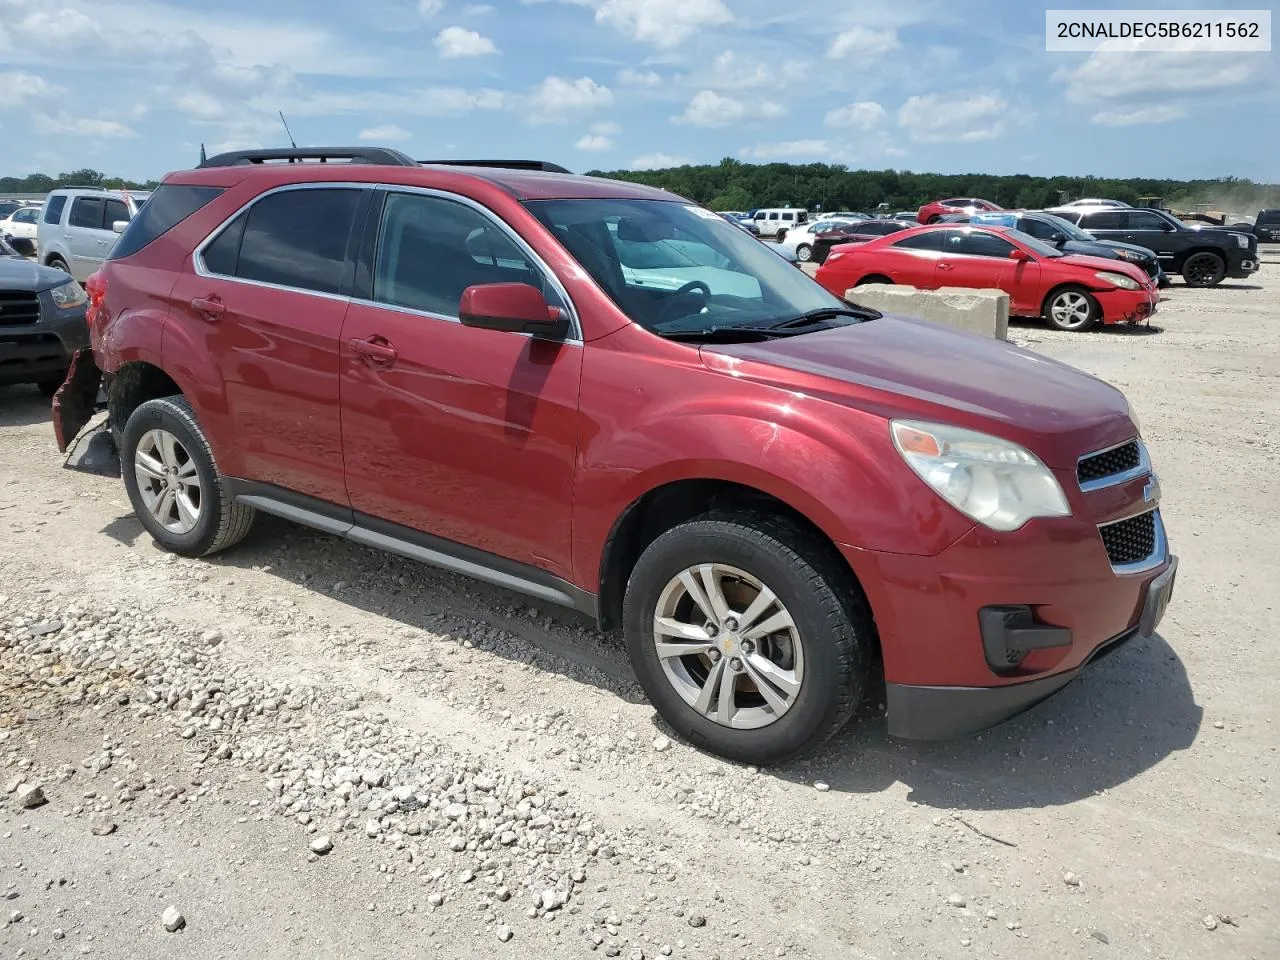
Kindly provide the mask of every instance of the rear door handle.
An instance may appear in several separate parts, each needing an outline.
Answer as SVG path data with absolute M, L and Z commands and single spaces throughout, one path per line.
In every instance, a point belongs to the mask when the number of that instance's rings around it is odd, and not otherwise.
M 398 353 L 392 344 L 384 338 L 378 337 L 373 337 L 366 339 L 350 338 L 348 343 L 353 352 L 372 365 L 388 366 L 394 364 L 398 358 Z
M 952 270 L 953 266 L 947 263 L 943 262 L 939 262 L 937 267 L 941 270 Z
M 189 302 L 192 308 L 201 318 L 211 322 L 215 321 L 226 312 L 226 307 L 217 296 L 207 297 L 201 297 L 194 298 Z

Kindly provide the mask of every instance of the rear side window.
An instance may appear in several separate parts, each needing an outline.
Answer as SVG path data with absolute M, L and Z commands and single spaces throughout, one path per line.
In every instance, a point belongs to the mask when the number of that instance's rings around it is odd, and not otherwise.
M 1164 219 L 1157 214 L 1148 212 L 1136 211 L 1120 214 L 1129 229 L 1146 230 L 1167 230 L 1169 225 Z
M 1126 229 L 1124 213 L 1116 212 L 1097 212 L 1083 215 L 1079 225 L 1086 230 Z
M 99 197 L 76 197 L 73 202 L 69 220 L 69 226 L 96 229 L 102 229 L 104 201 Z
M 255 203 L 245 216 L 233 276 L 248 280 L 326 293 L 338 293 L 345 270 L 348 244 L 356 212 L 361 200 L 361 191 L 353 188 L 292 189 L 270 195 Z M 213 253 L 215 260 L 222 251 L 213 251 L 214 244 L 205 254 L 205 269 L 214 270 L 208 254 Z
M 940 251 L 943 246 L 943 234 L 950 231 L 931 230 L 927 232 L 910 236 L 895 242 L 890 246 L 906 249 Z
M 223 192 L 222 188 L 202 186 L 176 185 L 161 185 L 144 204 L 115 245 L 108 259 L 120 259 L 136 253 L 194 213 L 205 206 Z M 128 219 L 127 213 L 123 216 L 118 216 L 114 219 Z
M 64 195 L 58 195 L 50 199 L 44 213 L 44 222 L 50 224 L 60 224 L 67 197 Z

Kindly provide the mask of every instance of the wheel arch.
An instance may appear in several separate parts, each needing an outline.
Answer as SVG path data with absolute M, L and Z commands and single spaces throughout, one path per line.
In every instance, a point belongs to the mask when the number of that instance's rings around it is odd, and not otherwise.
M 1040 315 L 1044 315 L 1051 301 L 1056 295 L 1069 289 L 1078 290 L 1095 299 L 1093 291 L 1085 284 L 1077 280 L 1068 280 L 1057 283 L 1046 292 L 1040 304 Z

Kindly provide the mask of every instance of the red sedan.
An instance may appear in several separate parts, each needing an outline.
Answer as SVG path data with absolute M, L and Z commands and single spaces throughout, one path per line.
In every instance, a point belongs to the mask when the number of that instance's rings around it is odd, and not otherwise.
M 939 217 L 949 214 L 966 214 L 970 215 L 980 212 L 1002 210 L 1000 206 L 992 202 L 977 198 L 952 198 L 932 202 L 921 207 L 918 212 L 917 219 L 921 224 L 929 224 L 935 222 Z
M 1144 271 L 1126 262 L 1065 253 L 1020 231 L 1002 227 L 978 227 L 957 224 L 919 227 L 856 244 L 834 246 L 815 276 L 819 283 L 837 296 L 863 283 L 901 283 L 928 290 L 943 287 L 996 288 L 1009 293 L 1011 316 L 1043 316 L 1057 329 L 1081 332 L 1099 321 L 1109 324 L 1141 321 L 1155 312 L 1159 296 L 1158 287 Z

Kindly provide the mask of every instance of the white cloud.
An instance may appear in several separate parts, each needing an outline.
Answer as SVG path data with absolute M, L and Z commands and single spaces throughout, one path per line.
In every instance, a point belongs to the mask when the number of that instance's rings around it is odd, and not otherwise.
M 883 106 L 873 101 L 859 101 L 831 110 L 825 115 L 824 125 L 831 128 L 856 130 L 865 132 L 874 129 L 885 120 L 886 112 Z
M 444 0 L 418 0 L 417 8 L 419 15 L 426 19 L 431 19 L 438 15 L 444 8 L 445 4 Z
M 498 50 L 492 40 L 474 31 L 456 26 L 445 27 L 433 42 L 443 58 L 461 58 L 496 54 Z
M 624 68 L 618 72 L 617 77 L 618 82 L 623 85 L 650 88 L 660 86 L 663 78 L 655 71 L 642 71 L 631 68 Z
M 837 35 L 828 50 L 827 56 L 834 59 L 852 55 L 871 57 L 882 55 L 898 48 L 900 44 L 895 29 L 878 30 L 861 26 L 856 26 Z
M 711 128 L 724 127 L 739 123 L 775 118 L 785 114 L 785 108 L 774 102 L 762 100 L 746 102 L 718 94 L 710 90 L 702 90 L 694 96 L 682 114 L 672 118 L 673 122 Z
M 283 108 L 288 115 L 323 116 L 333 114 L 366 114 L 371 113 L 413 116 L 444 116 L 464 114 L 474 111 L 495 111 L 505 109 L 513 103 L 511 97 L 503 91 L 491 89 L 470 90 L 457 87 L 430 87 L 390 91 L 326 92 L 302 95 L 285 103 Z
M 1188 113 L 1185 107 L 1175 104 L 1159 104 L 1150 106 L 1127 109 L 1111 109 L 1098 111 L 1091 118 L 1091 123 L 1113 127 L 1156 124 L 1168 122 L 1186 117 Z
M 689 85 L 717 90 L 745 90 L 762 89 L 775 90 L 807 80 L 812 80 L 812 66 L 810 62 L 762 53 L 758 55 L 744 55 L 726 50 L 692 74 L 683 78 Z
M 612 121 L 601 121 L 591 125 L 590 132 L 594 134 L 608 136 L 614 135 L 621 132 L 621 127 L 616 123 Z
M 642 155 L 634 158 L 631 164 L 631 168 L 637 170 L 651 170 L 682 166 L 690 163 L 689 158 L 658 152 Z
M 1065 84 L 1067 101 L 1079 104 L 1124 100 L 1147 101 L 1174 96 L 1193 96 L 1217 93 L 1250 83 L 1256 79 L 1260 67 L 1265 61 L 1248 55 L 1232 57 L 1216 53 L 1168 52 L 1147 52 L 1136 54 L 1098 52 L 1091 55 L 1077 66 L 1060 70 L 1054 74 L 1054 79 Z
M 596 11 L 595 18 L 598 24 L 612 26 L 623 34 L 636 40 L 651 43 L 661 48 L 673 48 L 705 28 L 727 24 L 735 19 L 723 0 L 602 0 Z
M 828 141 L 820 139 L 799 140 L 757 144 L 740 150 L 739 154 L 745 158 L 765 160 L 788 159 L 808 159 L 828 157 L 832 152 L 832 148 Z
M 574 145 L 577 150 L 592 152 L 601 152 L 613 149 L 614 141 L 606 135 L 589 133 L 582 136 Z
M 462 8 L 461 13 L 462 17 L 473 17 L 486 16 L 495 12 L 495 8 L 492 5 L 480 3 L 482 4 L 468 4 Z
M 358 135 L 358 139 L 362 141 L 388 142 L 408 140 L 412 137 L 411 133 L 398 125 L 388 124 L 364 129 Z
M 566 122 L 571 116 L 609 107 L 614 102 L 611 90 L 587 77 L 570 80 L 557 76 L 549 76 L 535 86 L 525 99 L 528 107 L 530 122 L 537 124 Z
M 136 137 L 136 133 L 130 128 L 116 121 L 87 118 L 75 118 L 63 112 L 56 115 L 36 114 L 36 130 L 44 134 L 78 136 L 96 139 L 120 139 Z
M 178 97 L 175 101 L 175 106 L 183 113 L 196 120 L 205 121 L 217 121 L 222 119 L 227 115 L 228 111 L 226 104 L 220 99 L 200 90 L 191 90 Z
M 0 109 L 16 109 L 50 100 L 56 93 L 56 89 L 40 76 L 21 70 L 0 72 Z
M 907 132 L 914 141 L 922 143 L 955 142 L 974 142 L 996 139 L 1004 133 L 1010 110 L 1008 102 L 995 94 L 979 94 L 970 96 L 934 94 L 910 97 L 898 111 L 898 125 Z

